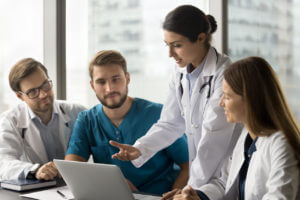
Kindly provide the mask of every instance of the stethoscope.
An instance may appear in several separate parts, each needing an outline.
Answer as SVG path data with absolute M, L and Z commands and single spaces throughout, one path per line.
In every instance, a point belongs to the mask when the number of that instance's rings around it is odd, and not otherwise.
M 208 85 L 209 88 L 208 91 L 206 98 L 209 99 L 211 94 L 211 84 L 213 77 L 214 76 L 209 76 L 209 80 L 202 85 L 199 91 L 199 93 L 202 93 L 202 90 Z
M 213 77 L 213 74 L 211 77 L 210 75 L 208 81 L 204 83 L 201 87 L 199 91 L 199 93 L 202 93 L 203 89 L 207 86 L 209 87 L 208 92 L 206 98 L 209 99 L 211 95 L 211 85 Z M 180 91 L 182 97 L 183 94 L 183 87 L 181 82 L 183 77 L 183 73 L 180 73 L 180 79 L 179 81 L 180 85 L 179 87 Z M 219 56 L 215 48 L 214 49 L 216 53 L 217 58 L 216 61 L 216 65 L 218 62 Z
M 201 87 L 199 91 L 199 93 L 202 93 L 203 90 L 207 85 L 209 88 L 206 98 L 209 99 L 211 94 L 211 84 L 213 77 L 214 76 L 209 76 L 209 77 L 208 81 L 204 83 Z M 182 97 L 183 91 L 183 87 L 181 81 L 183 77 L 183 73 L 181 73 L 180 76 L 180 86 L 179 86 L 181 95 Z

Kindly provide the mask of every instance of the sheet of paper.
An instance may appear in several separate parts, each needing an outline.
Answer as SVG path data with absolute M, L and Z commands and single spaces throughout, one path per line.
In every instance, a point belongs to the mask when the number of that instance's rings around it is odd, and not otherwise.
M 25 194 L 20 195 L 20 196 L 25 197 L 37 199 L 42 200 L 59 200 L 74 199 L 74 197 L 72 193 L 67 186 L 62 186 L 64 187 L 51 188 L 51 189 Z M 66 197 L 64 197 L 57 192 L 58 191 L 59 191 Z

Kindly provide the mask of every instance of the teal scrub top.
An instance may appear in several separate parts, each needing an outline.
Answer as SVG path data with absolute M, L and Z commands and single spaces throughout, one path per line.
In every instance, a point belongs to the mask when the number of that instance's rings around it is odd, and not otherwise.
M 160 195 L 171 190 L 173 184 L 179 173 L 179 168 L 175 165 L 188 162 L 188 151 L 187 140 L 185 135 L 180 138 L 168 147 L 160 151 L 148 161 L 143 166 L 139 168 L 134 167 L 131 162 L 126 162 L 111 158 L 111 156 L 120 150 L 110 145 L 108 141 L 113 140 L 121 143 L 133 145 L 137 139 L 145 135 L 152 125 L 158 121 L 162 109 L 162 105 L 148 101 L 143 99 L 135 98 L 129 111 L 123 120 L 119 127 L 115 127 L 104 113 L 102 104 L 98 104 L 89 110 L 85 110 L 78 115 L 69 144 L 68 149 L 66 154 L 74 154 L 82 157 L 88 160 L 90 155 L 93 155 L 94 162 L 98 163 L 113 164 L 119 166 L 125 177 L 129 180 L 137 187 L 139 191 L 156 194 Z

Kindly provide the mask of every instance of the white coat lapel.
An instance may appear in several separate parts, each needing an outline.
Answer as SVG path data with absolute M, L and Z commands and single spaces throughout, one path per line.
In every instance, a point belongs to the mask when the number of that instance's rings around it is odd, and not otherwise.
M 183 71 L 179 72 L 181 71 L 176 71 L 175 80 L 176 85 L 175 83 L 176 90 L 175 88 L 176 92 L 176 98 L 181 111 L 182 111 L 181 115 L 184 116 L 184 114 L 181 99 L 182 101 L 183 91 L 183 78 L 184 74 Z
M 59 118 L 59 136 L 60 140 L 62 143 L 64 147 L 64 151 L 66 152 L 68 145 L 69 140 L 71 135 L 71 130 L 70 126 L 71 126 L 70 122 L 71 120 L 69 116 L 66 112 L 67 112 L 64 107 L 57 102 L 55 102 L 54 105 L 55 108 L 54 108 L 58 114 Z
M 237 180 L 239 172 L 243 164 L 244 160 L 244 144 L 246 137 L 248 133 L 247 129 L 244 128 L 233 152 L 232 159 L 232 161 L 229 173 L 227 182 L 226 191 L 224 192 L 228 192 L 231 188 L 236 180 Z
M 44 144 L 41 138 L 39 131 L 33 122 L 30 118 L 29 111 L 29 107 L 25 104 L 24 106 L 20 112 L 20 119 L 21 119 L 17 125 L 17 126 L 21 131 L 21 135 L 23 131 L 24 137 L 24 147 L 25 152 L 29 158 L 33 161 L 39 162 L 42 163 L 46 163 L 48 160 L 47 154 L 45 149 Z M 40 161 L 35 160 L 39 157 Z
M 28 127 L 25 134 L 25 145 L 26 149 L 30 149 L 27 147 L 31 147 L 34 152 L 36 155 L 41 161 L 41 163 L 46 163 L 48 162 L 48 158 L 44 144 L 41 138 L 39 130 L 37 128 L 33 122 L 31 122 Z M 29 157 L 35 157 L 35 155 L 31 153 L 30 155 L 29 153 Z
M 210 85 L 207 85 L 202 88 L 203 85 L 208 83 L 210 78 L 210 77 L 214 75 L 217 67 L 217 55 L 215 50 L 212 46 L 207 53 L 207 57 L 205 63 L 203 67 L 203 71 L 200 74 L 195 83 L 194 89 L 191 98 L 191 108 L 195 108 L 194 109 L 193 111 L 197 111 L 195 112 L 198 113 L 199 108 L 197 108 L 196 103 L 200 101 L 201 111 L 204 111 L 206 103 L 208 102 L 207 94 L 210 89 L 212 93 L 212 88 L 210 88 L 213 85 L 212 80 Z
M 192 94 L 191 97 L 191 108 L 194 108 L 193 111 L 196 109 L 198 110 L 200 108 L 196 108 L 195 104 L 199 101 L 200 96 L 201 92 L 200 94 L 200 89 L 203 83 L 205 83 L 205 79 L 202 75 L 201 73 L 200 75 L 197 79 L 195 83 L 194 89 Z M 203 100 L 203 98 L 200 99 Z
M 191 106 L 189 106 L 190 102 L 189 90 L 189 86 L 188 82 L 186 78 L 186 68 L 182 69 L 180 69 L 182 74 L 181 84 L 182 86 L 183 92 L 181 96 L 181 99 L 179 99 L 181 105 L 184 112 L 184 114 L 186 117 L 190 115 L 189 112 L 190 114 L 190 109 L 187 109 Z

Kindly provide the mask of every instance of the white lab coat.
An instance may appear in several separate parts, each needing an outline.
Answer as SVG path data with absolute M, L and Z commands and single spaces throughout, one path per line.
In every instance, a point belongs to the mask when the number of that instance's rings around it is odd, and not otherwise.
M 245 200 L 300 200 L 299 182 L 300 178 L 299 169 L 297 165 L 298 162 L 292 149 L 282 132 L 279 131 L 267 137 L 259 137 L 255 144 L 256 150 L 253 154 L 249 164 L 245 185 Z M 232 155 L 227 159 L 227 164 L 223 166 L 221 178 L 214 179 L 208 184 L 201 187 L 200 190 L 206 194 L 211 200 L 227 199 L 234 200 L 238 200 L 238 182 L 239 172 L 244 161 L 244 144 L 248 131 L 244 129 L 235 147 Z
M 30 118 L 29 113 L 29 107 L 23 102 L 14 108 L 1 114 L 0 119 L 0 179 L 15 179 L 24 176 L 26 176 L 29 171 L 34 171 L 42 164 L 49 162 L 45 148 L 38 129 Z M 80 105 L 67 103 L 63 101 L 54 101 L 54 108 L 58 111 L 59 135 L 60 141 L 64 146 L 64 150 L 66 150 L 73 127 L 78 114 L 80 111 L 84 110 L 84 107 Z M 22 134 L 22 130 L 25 130 L 23 140 Z
M 172 76 L 169 86 L 169 93 L 166 101 L 163 107 L 160 120 L 151 128 L 145 136 L 136 141 L 134 146 L 140 150 L 142 154 L 138 159 L 131 161 L 138 168 L 149 159 L 157 152 L 173 143 L 177 139 L 182 136 L 185 131 L 188 139 L 190 174 L 188 184 L 194 188 L 198 188 L 209 181 L 214 174 L 219 174 L 224 159 L 231 153 L 235 143 L 242 129 L 235 124 L 231 124 L 227 123 L 223 108 L 218 105 L 220 99 L 222 95 L 222 89 L 223 71 L 231 62 L 228 57 L 217 53 L 215 49 L 211 47 L 208 52 L 203 69 L 196 81 L 191 98 L 189 96 L 189 87 L 186 78 L 186 68 L 176 68 Z M 204 83 L 208 82 L 210 76 L 214 76 L 211 82 L 210 94 L 210 98 L 206 98 L 210 88 L 207 84 L 200 93 L 200 89 Z M 181 94 L 180 83 L 182 84 L 183 90 L 183 94 Z M 183 73 L 182 79 L 180 80 L 181 73 Z

